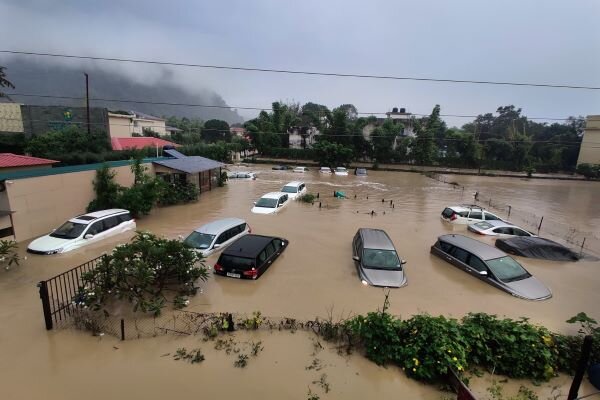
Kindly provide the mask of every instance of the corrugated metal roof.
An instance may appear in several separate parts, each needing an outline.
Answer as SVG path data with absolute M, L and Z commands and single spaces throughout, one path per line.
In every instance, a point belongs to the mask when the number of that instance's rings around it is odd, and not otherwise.
M 15 154 L 11 153 L 0 153 L 0 168 L 21 167 L 27 166 L 48 165 L 60 162 L 59 161 L 41 158 Z
M 154 163 L 172 169 L 191 174 L 202 172 L 224 166 L 226 164 L 199 156 L 190 156 L 190 157 L 170 159 L 158 161 L 154 161 Z
M 163 139 L 151 137 L 112 137 L 111 140 L 112 149 L 118 151 L 128 149 L 141 149 L 149 147 L 155 148 L 157 147 L 161 148 L 164 146 L 180 146 L 174 143 Z
M 7 180 L 23 179 L 25 178 L 45 176 L 55 175 L 92 170 L 96 170 L 100 168 L 105 164 L 111 167 L 117 167 L 129 165 L 131 164 L 132 160 L 121 160 L 119 161 L 112 161 L 103 163 L 99 163 L 79 165 L 60 167 L 48 168 L 30 169 L 10 172 L 0 173 L 0 181 Z M 145 158 L 142 163 L 147 163 L 164 160 L 168 160 L 168 158 L 162 157 L 156 158 Z
M 178 159 L 186 158 L 189 157 L 185 155 L 176 150 L 172 149 L 168 149 L 163 151 L 165 152 L 163 153 L 168 154 L 168 155 Z

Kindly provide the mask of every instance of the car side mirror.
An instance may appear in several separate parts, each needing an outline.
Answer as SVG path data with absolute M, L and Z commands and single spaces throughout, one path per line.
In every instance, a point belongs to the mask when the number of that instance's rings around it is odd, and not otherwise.
M 221 245 L 219 244 L 214 244 L 213 247 L 213 249 L 217 249 L 220 248 Z
M 92 234 L 86 234 L 84 237 L 84 239 L 91 239 L 95 236 Z
M 253 203 L 255 206 L 257 202 L 253 202 Z
M 487 271 L 479 271 L 479 274 L 482 276 L 486 276 L 488 275 Z
M 278 204 L 278 207 L 282 207 L 284 205 L 282 204 Z
M 401 263 L 401 265 L 404 265 L 408 262 L 406 260 L 402 260 Z
M 355 261 L 360 262 L 360 257 L 358 256 L 354 256 L 351 258 Z

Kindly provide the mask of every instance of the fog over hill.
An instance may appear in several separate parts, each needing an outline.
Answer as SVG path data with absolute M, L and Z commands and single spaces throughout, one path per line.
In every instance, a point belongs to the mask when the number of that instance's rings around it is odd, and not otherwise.
M 123 69 L 107 68 L 100 64 L 92 63 L 76 66 L 25 59 L 14 58 L 4 60 L 0 59 L 0 65 L 5 66 L 7 77 L 17 88 L 6 92 L 76 97 L 85 97 L 85 84 L 84 71 L 89 74 L 90 84 L 90 99 L 96 98 L 116 100 L 131 100 L 147 102 L 157 102 L 227 106 L 226 102 L 217 92 L 199 87 L 189 87 L 184 89 L 172 79 L 173 72 L 166 70 L 161 71 L 162 76 L 143 82 L 140 78 L 132 80 L 132 69 Z M 157 116 L 172 116 L 207 119 L 221 119 L 231 123 L 242 122 L 243 118 L 234 110 L 225 108 L 215 108 L 180 106 L 112 101 L 93 101 L 89 104 L 93 107 L 106 107 L 112 110 L 133 110 Z M 12 100 L 19 103 L 35 105 L 53 105 L 84 106 L 85 100 L 77 100 L 35 97 L 12 96 Z

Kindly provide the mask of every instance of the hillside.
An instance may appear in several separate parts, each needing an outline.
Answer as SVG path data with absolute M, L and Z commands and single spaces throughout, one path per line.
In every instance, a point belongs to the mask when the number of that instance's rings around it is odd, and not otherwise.
M 96 98 L 126 100 L 141 100 L 147 102 L 160 102 L 228 106 L 223 98 L 215 92 L 205 89 L 200 89 L 190 93 L 170 83 L 147 85 L 134 82 L 119 74 L 106 71 L 97 66 L 85 68 L 90 77 L 90 98 Z M 74 97 L 85 97 L 85 91 L 83 70 L 52 63 L 38 63 L 23 59 L 0 60 L 0 65 L 6 66 L 8 79 L 14 84 L 16 93 L 44 94 Z M 106 107 L 110 109 L 118 109 L 133 110 L 158 116 L 172 116 L 207 119 L 221 119 L 231 123 L 242 122 L 243 118 L 234 111 L 226 109 L 117 102 L 109 102 L 93 101 L 90 105 L 94 107 Z M 12 101 L 34 105 L 54 105 L 83 106 L 83 100 L 74 100 L 32 97 L 20 97 L 15 96 Z

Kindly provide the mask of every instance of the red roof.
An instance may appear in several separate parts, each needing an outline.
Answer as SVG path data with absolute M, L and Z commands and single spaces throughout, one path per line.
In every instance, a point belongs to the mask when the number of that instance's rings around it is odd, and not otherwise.
M 0 153 L 0 168 L 20 167 L 25 166 L 29 166 L 48 165 L 60 162 L 59 161 L 47 159 L 28 156 L 14 154 L 12 153 Z
M 111 140 L 112 149 L 117 151 L 121 150 L 130 149 L 141 149 L 149 147 L 156 148 L 156 147 L 161 148 L 164 146 L 173 146 L 178 147 L 179 145 L 169 141 L 163 139 L 151 137 L 126 137 L 122 138 L 114 137 Z

